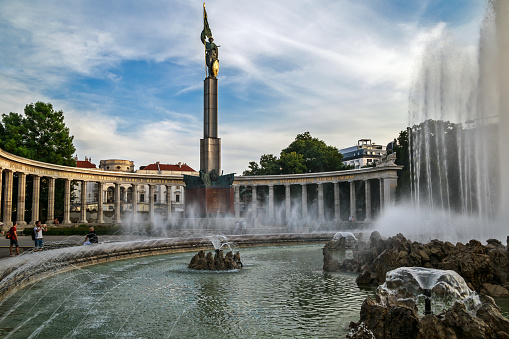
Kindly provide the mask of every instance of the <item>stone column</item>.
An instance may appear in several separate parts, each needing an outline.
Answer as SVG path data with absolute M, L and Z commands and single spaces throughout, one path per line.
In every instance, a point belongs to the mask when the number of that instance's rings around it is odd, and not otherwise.
M 323 183 L 318 183 L 318 218 L 321 222 L 322 221 L 325 219 L 324 214 L 324 200 L 323 187 Z
M 380 189 L 380 205 L 379 203 L 380 209 L 380 215 L 383 212 L 384 208 L 384 190 L 383 179 L 381 178 L 379 179 Z
M 371 197 L 370 182 L 369 180 L 365 180 L 364 182 L 365 186 L 365 206 L 366 212 L 365 217 L 365 221 L 370 221 L 371 219 Z
M 234 188 L 234 202 L 235 218 L 240 218 L 240 185 L 235 185 Z
M 79 223 L 84 223 L 86 224 L 88 222 L 86 218 L 87 202 L 87 182 L 85 181 L 81 181 L 81 201 L 80 214 L 80 218 Z
M 122 198 L 121 200 L 126 203 L 127 203 L 127 188 L 125 188 L 123 194 L 122 193 Z
M 19 172 L 18 175 L 18 187 L 17 212 L 17 221 L 19 226 L 23 226 L 26 225 L 25 216 L 25 209 L 26 187 L 26 174 L 24 173 Z
M 285 184 L 285 202 L 286 220 L 287 222 L 290 221 L 291 217 L 291 188 L 290 184 Z
M 356 200 L 355 183 L 354 181 L 350 181 L 350 215 L 352 218 L 356 218 Z
M 2 203 L 2 197 L 3 193 L 2 188 L 2 176 L 3 170 L 4 169 L 0 168 L 0 220 L 3 220 L 2 213 L 2 207 L 1 209 Z
M 339 186 L 339 182 L 335 182 L 333 183 L 334 187 L 334 219 L 335 221 L 339 221 L 341 220 L 340 211 L 340 197 Z
M 167 211 L 167 215 L 168 221 L 171 217 L 171 213 L 172 215 L 171 208 L 171 203 L 173 186 L 171 185 L 166 185 L 166 197 Z
M 10 170 L 5 170 L 5 182 L 4 193 L 3 208 L 4 214 L 3 221 L 5 227 L 9 227 L 13 226 L 12 219 L 12 204 L 13 182 L 13 172 Z
M 63 224 L 71 224 L 70 217 L 70 197 L 71 199 L 70 193 L 70 189 L 71 179 L 65 179 L 64 192 L 64 213 Z M 49 178 L 48 201 L 48 215 L 50 214 L 49 209 L 54 207 L 54 196 L 55 178 Z M 50 193 L 52 189 L 52 195 Z M 51 205 L 50 203 L 51 200 Z
M 154 212 L 155 212 L 154 208 L 155 206 L 154 195 L 155 189 L 155 185 L 151 184 L 149 184 L 149 220 L 152 222 L 154 222 L 154 216 L 155 218 Z
M 114 183 L 114 223 L 118 224 L 119 223 L 121 222 L 121 212 L 120 207 L 121 209 L 120 196 L 120 184 L 118 183 Z
M 270 221 L 274 220 L 274 186 L 275 185 L 272 184 L 268 185 L 269 189 L 268 202 L 268 210 L 269 219 Z
M 100 223 L 104 223 L 104 219 L 103 202 L 103 186 L 104 186 L 103 182 L 97 182 L 98 198 L 98 202 L 97 221 L 95 222 Z
M 51 178 L 48 178 L 48 204 L 47 219 L 46 223 L 49 224 L 53 224 L 55 219 L 54 215 L 55 197 L 55 180 L 57 179 L 49 177 Z M 70 223 L 70 179 L 65 179 L 68 181 L 69 187 L 69 194 L 64 196 L 65 201 L 64 202 L 64 206 L 67 201 L 68 205 L 68 223 Z M 65 222 L 65 215 L 64 217 L 64 224 Z
M 395 195 L 397 184 L 397 178 L 385 178 L 384 181 L 384 209 L 395 204 Z
M 305 184 L 301 184 L 302 192 L 302 219 L 307 219 L 308 215 L 307 214 L 307 185 Z
M 138 184 L 131 184 L 132 190 L 132 218 L 135 222 L 137 220 L 138 206 Z
M 257 210 L 258 206 L 257 201 L 257 192 L 256 187 L 254 184 L 252 187 L 252 214 L 253 218 L 256 218 L 257 216 Z
M 30 224 L 34 224 L 39 220 L 40 200 L 40 177 L 36 175 L 32 175 L 33 181 L 32 203 L 32 211 Z

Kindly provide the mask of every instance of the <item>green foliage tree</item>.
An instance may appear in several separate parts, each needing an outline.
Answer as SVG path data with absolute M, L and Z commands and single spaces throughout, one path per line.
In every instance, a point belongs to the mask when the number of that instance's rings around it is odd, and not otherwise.
M 303 155 L 295 152 L 287 153 L 282 152 L 279 161 L 281 168 L 281 173 L 289 173 L 296 174 L 305 173 L 307 170 L 304 159 Z
M 317 138 L 313 138 L 309 132 L 306 132 L 302 134 L 298 134 L 295 140 L 287 148 L 282 150 L 282 153 L 290 153 L 294 152 L 303 156 L 305 165 L 308 172 L 320 172 L 335 171 L 344 169 L 342 162 L 343 157 L 336 147 L 332 146 L 328 146 L 325 142 Z
M 324 141 L 312 137 L 309 132 L 297 135 L 296 139 L 286 148 L 281 151 L 279 158 L 271 154 L 265 154 L 261 156 L 259 165 L 254 161 L 249 163 L 248 170 L 244 171 L 244 175 L 265 175 L 288 174 L 293 174 L 309 172 L 319 172 L 343 170 L 349 168 L 342 163 L 342 156 L 336 147 L 326 145 Z
M 64 116 L 62 111 L 55 111 L 50 103 L 37 102 L 25 106 L 24 115 L 16 113 L 2 114 L 0 125 L 0 147 L 9 153 L 30 159 L 53 164 L 68 166 L 77 166 L 73 156 L 76 150 L 73 144 L 73 137 L 64 122 Z M 47 215 L 48 185 L 47 178 L 42 177 L 41 181 L 40 202 L 40 219 Z M 63 211 L 64 189 L 64 182 L 57 179 L 55 189 L 55 211 L 57 215 Z M 31 210 L 31 197 L 32 191 L 26 187 L 26 209 Z M 31 185 L 31 178 L 27 176 L 27 186 Z
M 23 115 L 16 113 L 2 114 L 2 119 L 1 128 L 3 131 L 0 136 L 0 147 L 6 151 L 29 159 L 66 166 L 76 166 L 73 156 L 76 150 L 73 144 L 73 137 L 65 125 L 63 111 L 55 111 L 50 103 L 38 102 L 26 105 Z

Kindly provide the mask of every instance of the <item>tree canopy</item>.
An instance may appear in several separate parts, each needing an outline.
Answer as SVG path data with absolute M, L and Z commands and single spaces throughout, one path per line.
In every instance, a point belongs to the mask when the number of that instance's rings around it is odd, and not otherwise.
M 39 161 L 61 165 L 72 166 L 76 165 L 73 156 L 76 150 L 73 144 L 73 137 L 70 133 L 69 128 L 65 125 L 63 111 L 55 111 L 50 103 L 36 102 L 38 103 L 25 105 L 24 115 L 16 113 L 2 114 L 2 120 L 0 124 L 0 147 L 10 153 L 30 159 Z
M 260 158 L 259 164 L 254 161 L 250 162 L 248 168 L 243 175 L 265 175 L 288 174 L 295 174 L 313 172 L 322 172 L 343 170 L 349 168 L 342 163 L 342 156 L 336 147 L 327 145 L 324 141 L 317 138 L 312 137 L 308 131 L 297 135 L 294 141 L 286 148 L 281 151 L 279 158 L 271 154 L 263 154 Z

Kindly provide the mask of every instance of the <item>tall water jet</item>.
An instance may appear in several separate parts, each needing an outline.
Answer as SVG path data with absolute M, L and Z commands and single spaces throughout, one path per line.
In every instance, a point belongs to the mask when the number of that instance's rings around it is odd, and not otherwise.
M 489 0 L 486 6 L 486 12 L 480 31 L 480 37 L 477 49 L 463 49 L 454 44 L 452 37 L 446 33 L 444 25 L 437 27 L 423 51 L 422 63 L 410 92 L 409 117 L 410 170 L 412 179 L 411 192 L 413 205 L 431 217 L 440 214 L 441 235 L 464 232 L 467 227 L 473 232 L 463 236 L 482 240 L 494 237 L 503 238 L 502 220 L 507 216 L 506 206 L 509 201 L 509 183 L 502 173 L 509 163 L 508 147 L 509 137 L 505 131 L 509 125 L 509 0 Z M 473 225 L 466 227 L 465 220 Z

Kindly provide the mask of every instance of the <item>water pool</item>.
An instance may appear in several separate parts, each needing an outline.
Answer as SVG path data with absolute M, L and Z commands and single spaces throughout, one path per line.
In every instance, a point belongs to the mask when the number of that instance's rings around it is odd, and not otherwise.
M 241 249 L 241 258 L 245 266 L 244 270 L 227 272 L 208 272 L 187 270 L 187 265 L 194 253 L 163 255 L 120 261 L 88 267 L 56 275 L 21 290 L 3 301 L 0 308 L 0 336 L 7 338 L 177 338 L 310 338 L 345 337 L 349 321 L 358 321 L 361 303 L 373 291 L 359 289 L 355 282 L 356 275 L 347 273 L 326 273 L 322 271 L 322 245 L 268 247 Z

